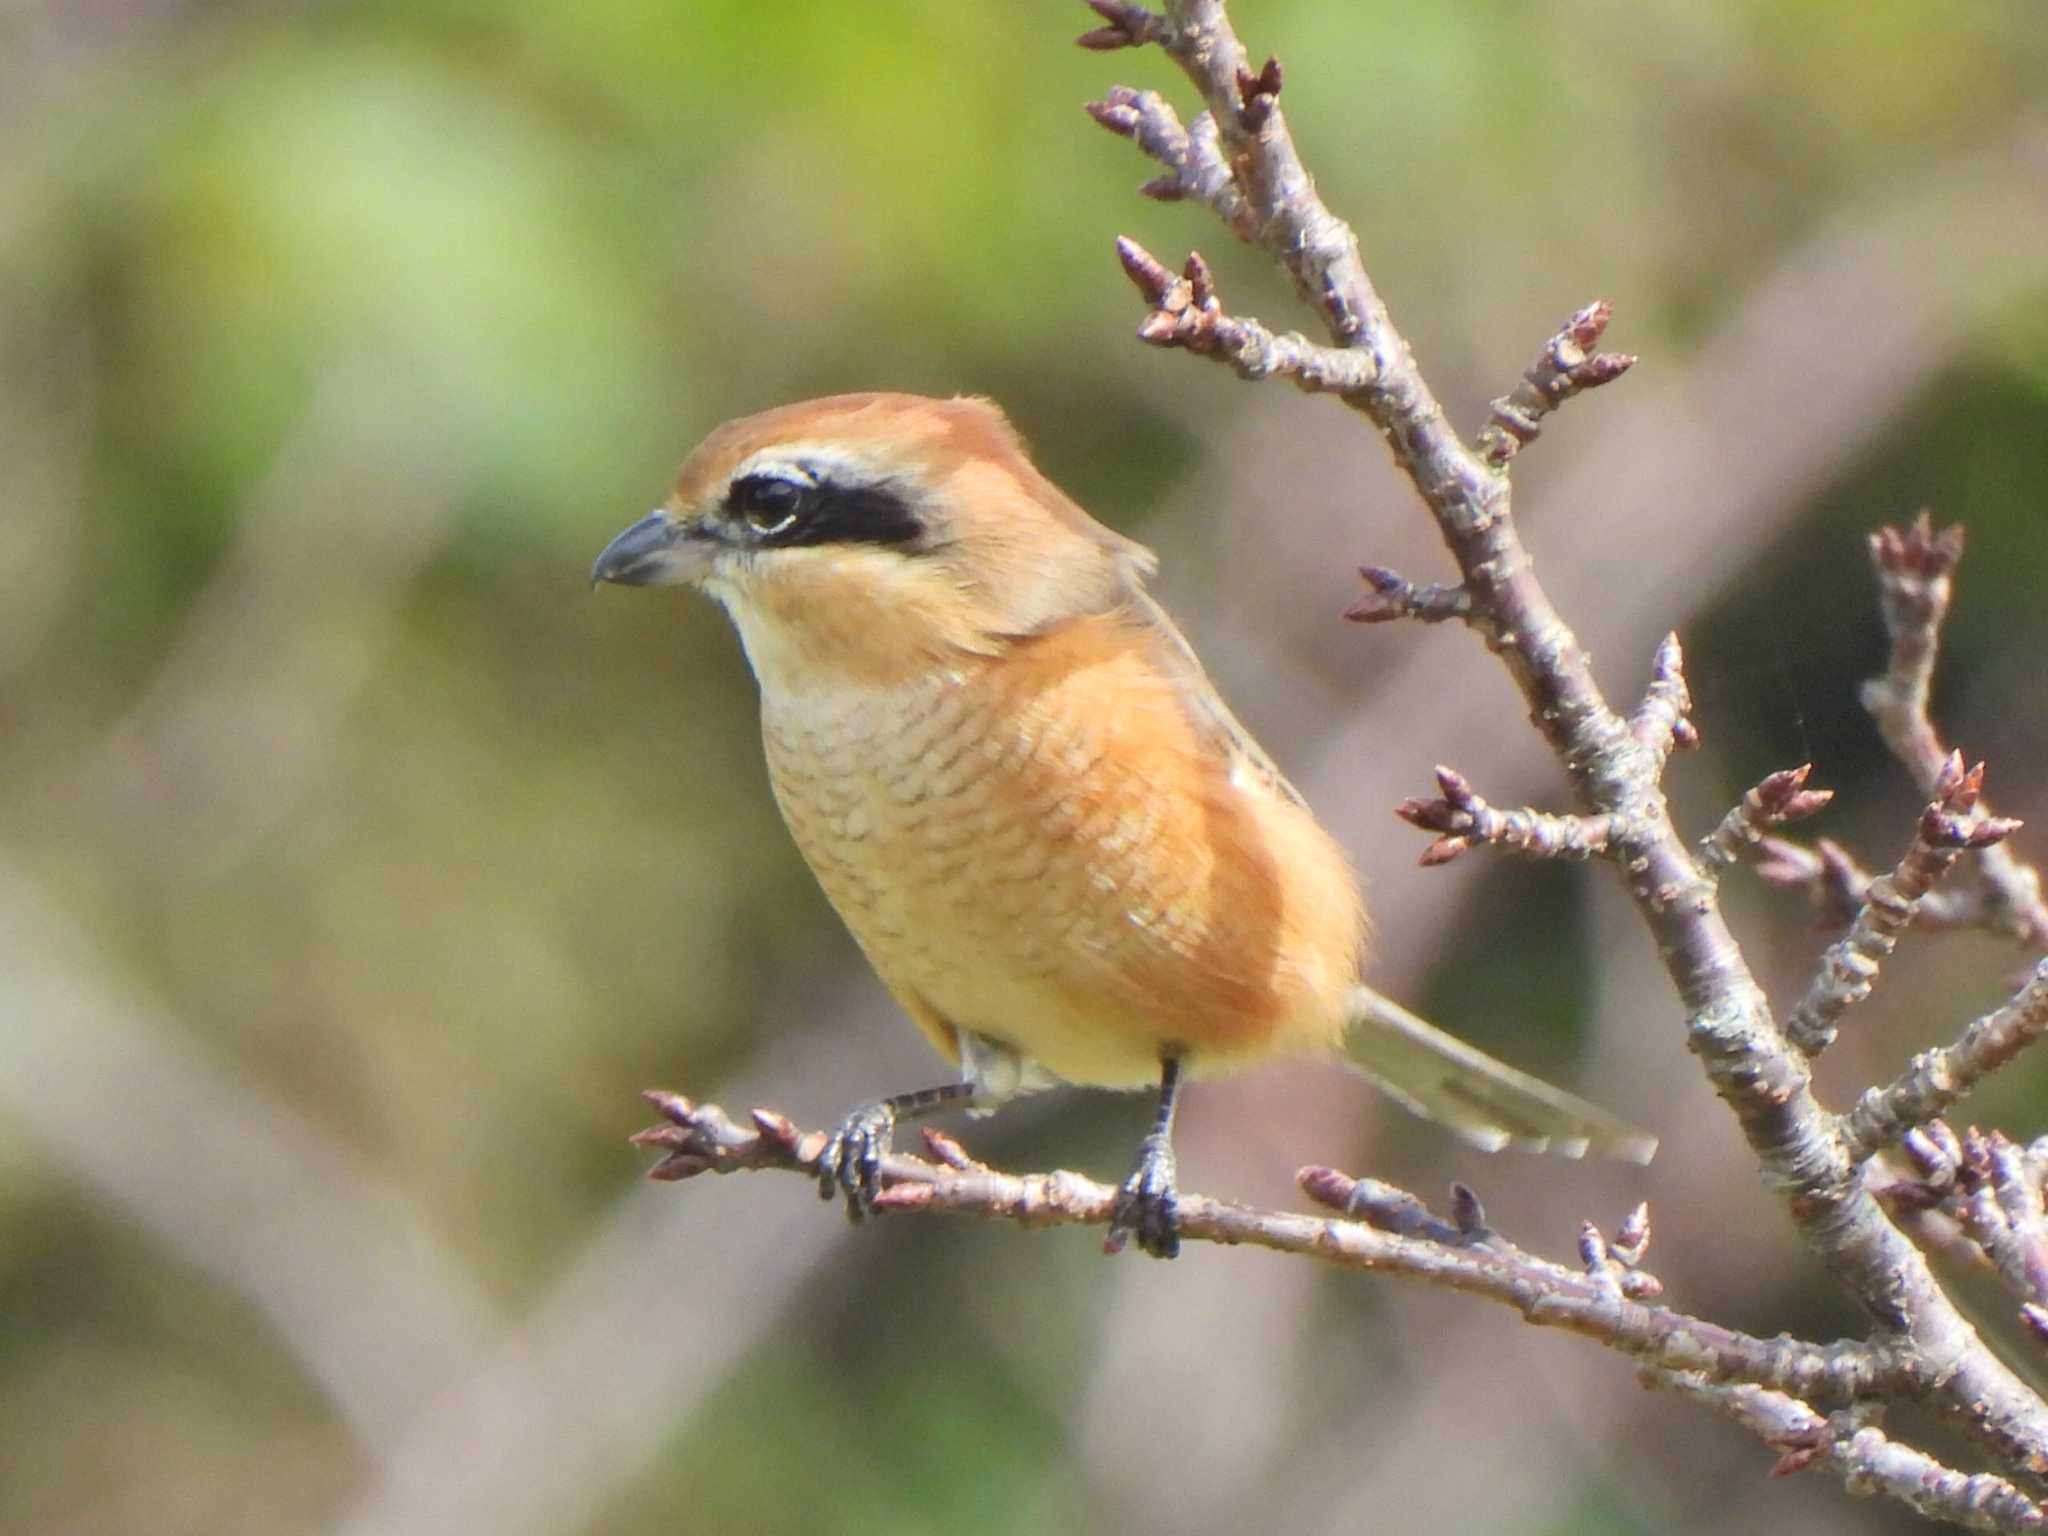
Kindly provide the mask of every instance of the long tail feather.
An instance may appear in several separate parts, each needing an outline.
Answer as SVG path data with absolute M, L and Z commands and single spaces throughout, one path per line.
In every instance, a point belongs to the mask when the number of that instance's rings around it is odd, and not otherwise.
M 1410 1112 L 1441 1123 L 1467 1141 L 1491 1151 L 1507 1147 L 1579 1157 L 1589 1153 L 1647 1164 L 1657 1148 L 1657 1139 L 1602 1109 L 1505 1064 L 1437 1028 L 1367 986 L 1353 992 L 1347 1051 L 1354 1065 Z

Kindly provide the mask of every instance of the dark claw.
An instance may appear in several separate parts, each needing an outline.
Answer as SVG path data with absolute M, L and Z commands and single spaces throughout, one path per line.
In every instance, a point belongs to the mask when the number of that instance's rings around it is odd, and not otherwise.
M 849 1220 L 857 1223 L 872 1212 L 880 1184 L 881 1166 L 891 1149 L 896 1112 L 887 1102 L 878 1101 L 862 1106 L 848 1115 L 821 1155 L 817 1167 L 820 1199 L 828 1200 L 843 1193 Z
M 1104 1251 L 1118 1253 L 1133 1235 L 1143 1251 L 1155 1258 L 1172 1259 L 1180 1251 L 1180 1215 L 1176 1186 L 1176 1162 L 1169 1139 L 1157 1134 L 1145 1138 L 1136 1166 L 1119 1191 Z

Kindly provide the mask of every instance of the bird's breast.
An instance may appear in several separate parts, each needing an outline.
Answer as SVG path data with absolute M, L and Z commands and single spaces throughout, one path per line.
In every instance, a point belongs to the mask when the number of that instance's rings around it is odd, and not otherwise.
M 772 785 L 789 828 L 828 896 L 889 986 L 916 997 L 950 1023 L 1011 1044 L 1068 1080 L 1137 1085 L 1153 1079 L 1162 1045 L 1218 1057 L 1335 1039 L 1344 991 L 1356 976 L 1357 895 L 1341 858 L 1304 812 L 1242 776 L 1193 730 L 1172 692 L 1130 647 L 1100 645 L 1074 653 L 974 659 L 891 688 L 763 689 L 763 733 Z

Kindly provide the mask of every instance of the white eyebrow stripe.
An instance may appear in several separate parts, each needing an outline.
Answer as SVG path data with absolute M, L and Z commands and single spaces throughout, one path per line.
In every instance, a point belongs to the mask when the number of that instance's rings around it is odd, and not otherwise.
M 836 480 L 849 484 L 871 484 L 896 478 L 886 470 L 878 455 L 866 454 L 830 442 L 807 443 L 798 441 L 776 444 L 756 451 L 733 469 L 731 479 L 735 481 L 754 475 L 773 476 L 815 485 L 824 480 Z

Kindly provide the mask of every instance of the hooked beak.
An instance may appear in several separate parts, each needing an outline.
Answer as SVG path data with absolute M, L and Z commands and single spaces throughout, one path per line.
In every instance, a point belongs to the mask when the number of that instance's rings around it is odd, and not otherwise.
M 621 532 L 602 551 L 590 569 L 593 589 L 600 581 L 632 586 L 684 584 L 698 579 L 706 566 L 705 552 L 688 539 L 686 529 L 667 512 L 658 509 Z

